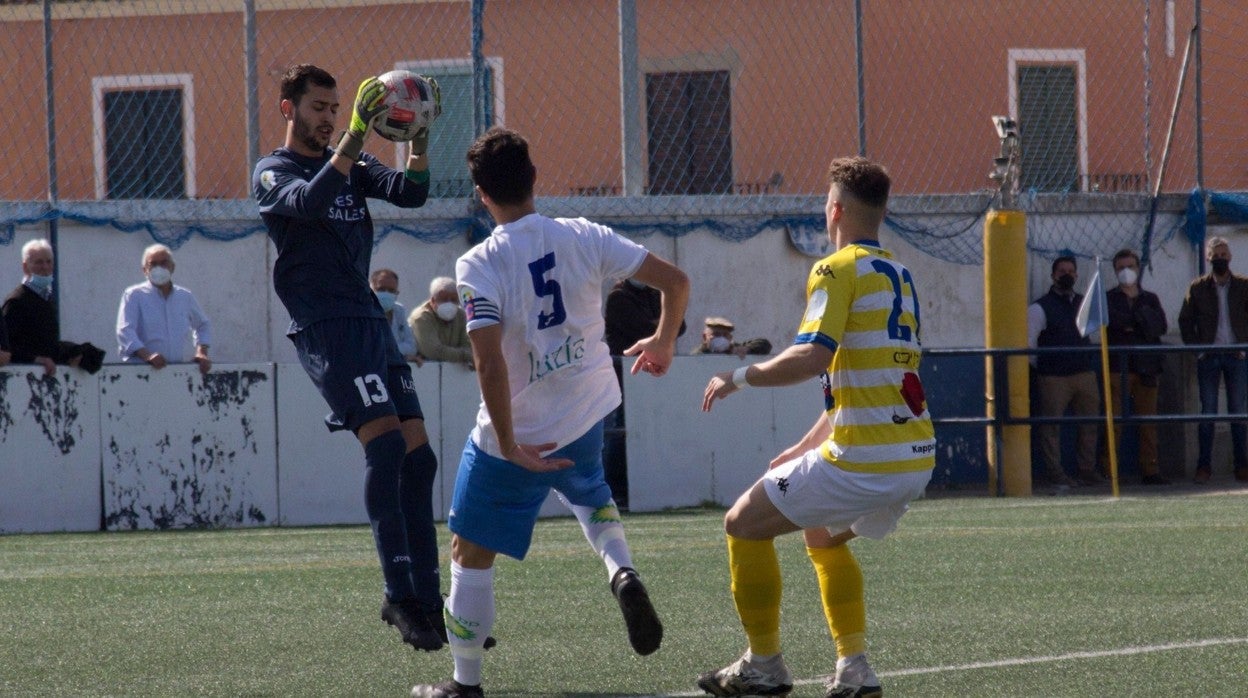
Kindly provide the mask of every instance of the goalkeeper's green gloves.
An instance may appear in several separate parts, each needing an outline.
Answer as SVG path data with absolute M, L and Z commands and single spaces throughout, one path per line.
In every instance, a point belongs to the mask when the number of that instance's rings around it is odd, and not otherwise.
M 385 114 L 389 108 L 385 103 L 385 99 L 388 93 L 388 88 L 376 77 L 369 77 L 362 81 L 358 89 L 348 130 L 363 140 L 369 128 L 377 118 Z
M 336 152 L 354 161 L 358 159 L 362 150 L 365 137 L 374 121 L 387 113 L 389 108 L 385 103 L 389 89 L 376 77 L 368 77 L 360 83 L 354 103 L 350 123 L 340 140 Z
M 436 119 L 442 112 L 440 87 L 435 78 L 420 76 L 428 85 L 434 106 L 427 125 L 416 133 L 410 143 L 410 155 L 418 156 L 426 153 L 428 148 L 430 129 Z

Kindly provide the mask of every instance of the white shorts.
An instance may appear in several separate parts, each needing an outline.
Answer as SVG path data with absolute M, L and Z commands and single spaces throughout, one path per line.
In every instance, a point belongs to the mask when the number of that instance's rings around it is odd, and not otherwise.
M 785 517 L 802 528 L 826 527 L 833 535 L 849 530 L 860 536 L 876 539 L 883 538 L 893 531 L 912 500 L 922 495 L 931 477 L 931 470 L 883 474 L 846 471 L 824 460 L 817 448 L 767 471 L 761 479 L 769 499 Z

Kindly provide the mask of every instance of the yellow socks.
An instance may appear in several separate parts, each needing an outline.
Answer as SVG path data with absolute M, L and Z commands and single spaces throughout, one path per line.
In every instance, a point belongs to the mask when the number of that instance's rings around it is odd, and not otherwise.
M 727 535 L 732 592 L 735 604 L 749 642 L 750 650 L 754 655 L 768 656 L 780 653 L 780 608 L 782 585 L 778 560 L 772 540 L 747 540 Z
M 738 538 L 727 536 L 733 598 L 753 655 L 770 656 L 780 653 L 780 606 L 782 587 L 779 564 L 772 540 L 759 541 Z M 866 652 L 866 620 L 863 577 L 857 561 L 846 544 L 831 548 L 807 548 L 808 555 L 817 573 L 825 615 L 840 657 L 849 657 Z
M 832 548 L 807 548 L 807 552 L 817 573 L 824 611 L 839 657 L 849 657 L 866 651 L 866 618 L 863 579 L 860 567 L 847 544 L 843 544 Z M 737 576 L 734 567 L 734 581 Z

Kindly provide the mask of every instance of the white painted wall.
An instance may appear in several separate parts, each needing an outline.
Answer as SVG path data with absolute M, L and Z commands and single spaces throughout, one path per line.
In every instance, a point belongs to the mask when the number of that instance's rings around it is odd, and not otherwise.
M 111 530 L 282 525 L 367 524 L 363 500 L 364 453 L 350 432 L 329 432 L 324 423 L 328 408 L 299 364 L 217 364 L 206 378 L 191 364 L 155 371 L 145 366 L 109 366 L 94 375 L 68 368 L 46 378 L 41 368 L 9 366 L 0 370 L 0 533 L 98 530 L 102 525 Z M 473 426 L 480 399 L 476 375 L 463 365 L 431 362 L 412 370 L 431 443 L 440 465 L 432 496 L 435 518 L 444 519 L 450 506 L 460 455 Z M 566 515 L 568 511 L 552 493 L 540 512 L 542 516 Z M 678 364 L 691 367 L 706 361 L 700 357 L 680 357 Z M 659 395 L 658 400 L 676 405 L 690 396 Z M 665 380 L 668 390 L 684 390 L 685 383 Z

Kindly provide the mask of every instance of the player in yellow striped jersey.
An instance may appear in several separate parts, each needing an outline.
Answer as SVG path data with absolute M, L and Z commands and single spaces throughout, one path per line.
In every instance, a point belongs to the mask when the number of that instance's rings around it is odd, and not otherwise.
M 755 695 L 784 696 L 792 690 L 793 679 L 782 658 L 779 631 L 781 579 L 773 538 L 803 529 L 808 554 L 818 575 L 822 603 L 838 655 L 835 677 L 828 681 L 826 698 L 883 696 L 880 684 L 866 659 L 866 624 L 862 573 L 846 542 L 855 537 L 882 538 L 893 530 L 911 500 L 923 494 L 934 464 L 935 436 L 918 374 L 920 315 L 917 292 L 910 271 L 879 245 L 878 233 L 885 214 L 891 180 L 883 167 L 863 158 L 838 158 L 831 163 L 826 213 L 828 234 L 837 251 L 814 265 L 807 281 L 807 303 L 795 343 L 773 359 L 713 376 L 704 393 L 703 411 L 742 388 L 790 385 L 821 375 L 826 407 L 805 437 L 772 460 L 768 472 L 736 501 L 725 518 L 733 598 L 750 646 L 741 658 L 725 668 L 699 676 L 698 686 L 715 696 Z

